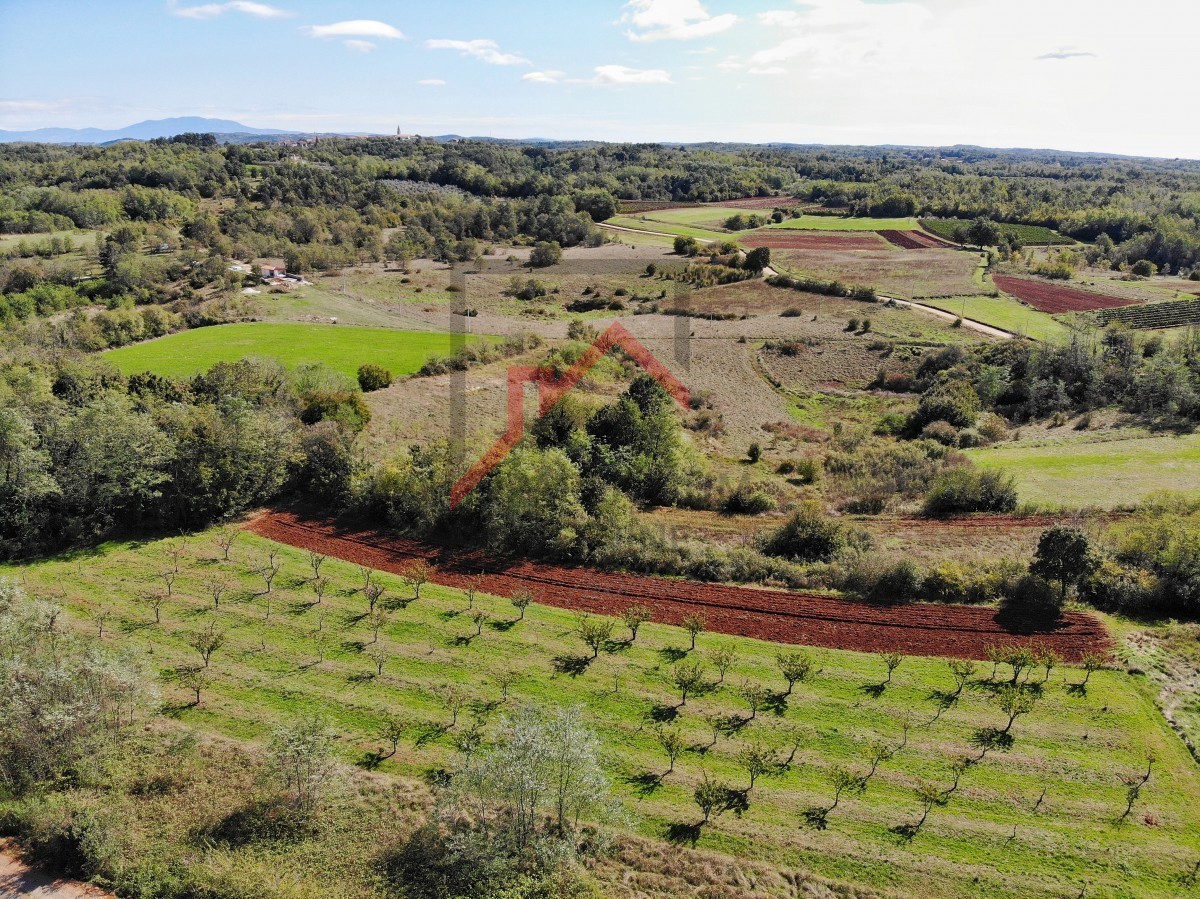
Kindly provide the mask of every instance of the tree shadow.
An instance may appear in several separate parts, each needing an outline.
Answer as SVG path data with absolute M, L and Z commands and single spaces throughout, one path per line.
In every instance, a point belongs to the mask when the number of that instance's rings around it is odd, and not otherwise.
M 390 612 L 406 610 L 410 604 L 414 601 L 413 598 L 392 597 L 384 599 L 379 602 L 379 606 L 384 610 Z M 454 617 L 453 615 L 448 617 Z
M 919 826 L 914 822 L 898 825 L 889 828 L 889 832 L 896 836 L 903 842 L 910 842 L 916 837 L 920 830 Z
M 375 672 L 363 672 L 349 675 L 346 679 L 347 683 L 356 686 L 373 682 L 376 678 Z
M 780 692 L 770 693 L 763 701 L 762 710 L 781 716 L 785 715 L 789 708 L 789 697 L 786 693 Z
M 725 796 L 722 802 L 722 809 L 732 811 L 734 815 L 740 818 L 748 811 L 750 806 L 749 797 L 749 790 L 739 790 L 730 788 L 725 791 Z
M 983 754 L 993 751 L 1006 751 L 1014 745 L 1014 738 L 1012 734 L 995 727 L 977 728 L 970 740 L 971 745 L 981 750 Z
M 449 727 L 443 724 L 428 723 L 419 725 L 415 729 L 414 746 L 420 748 L 438 740 L 444 736 L 449 732 Z
M 879 699 L 885 692 L 887 688 L 887 684 L 883 682 L 876 684 L 862 685 L 858 688 L 859 692 L 872 699 Z
M 664 836 L 667 841 L 676 845 L 686 845 L 694 848 L 697 844 L 702 832 L 702 823 L 691 823 L 676 822 L 668 825 L 665 831 Z
M 825 830 L 828 826 L 828 816 L 831 810 L 827 807 L 813 806 L 806 809 L 801 813 L 801 817 L 808 826 L 818 830 Z
M 492 630 L 499 632 L 506 632 L 510 631 L 519 623 L 520 619 L 508 619 L 490 622 L 488 625 Z
M 383 753 L 376 750 L 368 750 L 353 763 L 358 767 L 368 771 L 376 771 L 384 761 L 391 756 L 387 753 Z
M 586 656 L 568 655 L 564 655 L 553 658 L 554 670 L 558 673 L 567 674 L 573 677 L 581 675 L 587 671 L 594 659 Z
M 469 703 L 468 708 L 478 717 L 485 718 L 495 712 L 502 704 L 500 700 L 477 700 Z
M 231 812 L 209 829 L 204 838 L 212 843 L 229 848 L 235 848 L 264 843 L 275 843 L 295 842 L 312 832 L 312 820 L 301 810 L 274 797 L 268 799 L 256 800 Z
M 1083 683 L 1072 683 L 1070 684 L 1066 684 L 1064 689 L 1068 694 L 1082 698 L 1086 698 L 1088 691 L 1087 685 Z
M 439 613 L 438 616 L 441 620 L 448 622 L 453 620 L 460 616 L 462 612 L 455 609 L 451 609 Z
M 680 713 L 679 706 L 659 703 L 652 706 L 648 713 L 649 719 L 657 723 L 669 723 L 677 719 Z
M 286 613 L 292 616 L 299 616 L 306 613 L 318 604 L 314 601 L 305 601 L 301 600 L 288 603 L 285 609 Z
M 358 654 L 364 653 L 367 644 L 363 641 L 359 640 L 348 640 L 341 643 L 340 646 L 343 651 Z
M 686 658 L 688 654 L 687 650 L 677 647 L 665 647 L 657 650 L 658 655 L 668 664 L 674 664 Z
M 634 643 L 630 640 L 618 640 L 614 639 L 606 642 L 604 646 L 604 652 L 611 654 L 623 652 L 629 649 Z
M 119 633 L 126 635 L 134 634 L 139 631 L 151 628 L 156 623 L 152 621 L 139 622 L 127 619 L 123 619 L 115 626 Z
M 473 633 L 472 634 L 460 635 L 451 638 L 450 645 L 457 647 L 469 647 L 478 635 Z
M 638 775 L 632 775 L 624 779 L 640 797 L 645 797 L 652 795 L 662 787 L 663 775 L 648 771 Z

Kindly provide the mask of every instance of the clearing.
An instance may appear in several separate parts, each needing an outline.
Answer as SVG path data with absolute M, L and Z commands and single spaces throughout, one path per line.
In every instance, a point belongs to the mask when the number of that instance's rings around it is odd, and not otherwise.
M 1092 506 L 1109 509 L 1134 504 L 1156 491 L 1166 490 L 1187 492 L 1200 490 L 1200 435 L 1119 438 L 1109 434 L 1090 439 L 1085 435 L 1023 443 L 1006 443 L 965 452 L 979 467 L 1005 469 L 1016 477 L 1021 500 L 1049 507 L 1060 506 L 1067 497 L 1075 507 Z
M 1019 335 L 1027 336 L 1037 340 L 1050 341 L 1067 339 L 1073 333 L 1071 329 L 1048 314 L 1034 309 L 1008 296 L 969 296 L 960 298 L 929 298 L 922 300 L 923 304 L 930 306 Z
M 218 362 L 232 362 L 254 356 L 273 358 L 290 368 L 309 363 L 322 363 L 353 378 L 359 367 L 367 362 L 381 365 L 397 376 L 414 373 L 430 356 L 450 354 L 463 344 L 464 336 L 443 333 L 325 325 L 255 323 L 240 323 L 199 328 L 107 352 L 103 356 L 127 374 L 151 371 L 159 375 L 184 378 L 205 371 Z

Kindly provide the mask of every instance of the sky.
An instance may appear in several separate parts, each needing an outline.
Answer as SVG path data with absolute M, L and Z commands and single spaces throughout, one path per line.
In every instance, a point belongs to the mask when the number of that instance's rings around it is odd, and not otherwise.
M 409 2 L 390 0 L 0 0 L 0 129 L 23 130 L 47 126 L 112 128 L 147 119 L 194 115 L 234 119 L 251 126 L 308 131 L 443 134 L 639 141 L 1022 146 L 1200 159 L 1200 123 L 1195 104 L 1200 3 L 1188 0 L 559 0 Z

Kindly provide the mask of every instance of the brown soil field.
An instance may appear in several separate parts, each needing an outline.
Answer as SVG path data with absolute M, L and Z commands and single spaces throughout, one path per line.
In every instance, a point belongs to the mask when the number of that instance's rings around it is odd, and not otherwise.
M 779 251 L 775 258 L 779 267 L 792 273 L 839 281 L 847 284 L 869 286 L 886 295 L 907 299 L 927 297 L 966 296 L 978 295 L 983 289 L 973 278 L 980 258 L 975 254 L 946 249 L 904 250 L 881 244 L 875 250 L 833 250 Z
M 870 350 L 871 340 L 852 338 L 825 339 L 815 347 L 801 343 L 795 345 L 792 355 L 777 349 L 763 351 L 763 359 L 771 373 L 786 387 L 841 387 L 864 390 L 875 377 L 881 367 L 886 365 L 889 371 L 915 371 L 917 360 L 906 360 L 902 363 L 888 360 L 885 350 Z
M 911 232 L 895 230 L 883 230 L 878 232 L 887 241 L 897 247 L 910 250 L 917 249 L 925 249 L 930 248 L 933 244 L 924 242 L 919 239 L 916 232 Z
M 994 608 L 928 604 L 871 605 L 828 596 L 708 584 L 498 558 L 482 552 L 436 546 L 372 530 L 343 528 L 328 520 L 305 519 L 288 512 L 264 512 L 252 520 L 247 528 L 265 538 L 397 574 L 418 558 L 436 565 L 435 583 L 462 588 L 471 576 L 482 575 L 484 592 L 504 596 L 528 588 L 541 603 L 588 613 L 616 615 L 635 601 L 648 605 L 659 622 L 677 625 L 689 614 L 703 614 L 708 630 L 775 642 L 872 652 L 893 651 L 914 655 L 984 659 L 989 646 L 1026 644 L 1032 640 L 1050 647 L 1069 661 L 1078 661 L 1084 651 L 1111 648 L 1111 639 L 1098 619 L 1082 613 L 1067 613 L 1051 628 L 1005 622 Z
M 765 247 L 775 250 L 871 250 L 880 248 L 880 239 L 871 232 L 837 232 L 803 231 L 765 228 L 753 231 L 740 238 L 740 242 L 751 248 Z
M 750 197 L 714 203 L 709 205 L 723 207 L 756 210 L 772 210 L 776 208 L 789 208 L 797 206 L 806 205 L 807 201 L 803 201 L 797 198 L 788 196 L 774 196 L 772 197 Z
M 1052 314 L 1087 311 L 1132 305 L 1137 301 L 1103 294 L 1079 290 L 1044 281 L 997 275 L 992 278 L 999 289 L 1040 311 Z

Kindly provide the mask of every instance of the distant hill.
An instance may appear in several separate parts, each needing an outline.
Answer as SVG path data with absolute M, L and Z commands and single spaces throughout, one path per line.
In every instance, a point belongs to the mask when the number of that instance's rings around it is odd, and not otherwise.
M 287 135 L 293 133 L 276 129 L 250 127 L 236 121 L 201 117 L 175 117 L 158 120 L 149 120 L 116 129 L 82 128 L 43 128 L 30 131 L 10 131 L 0 130 L 0 142 L 26 142 L 100 144 L 126 139 L 141 140 L 170 137 L 186 133 L 210 133 L 224 135 L 261 135 L 272 136 Z

